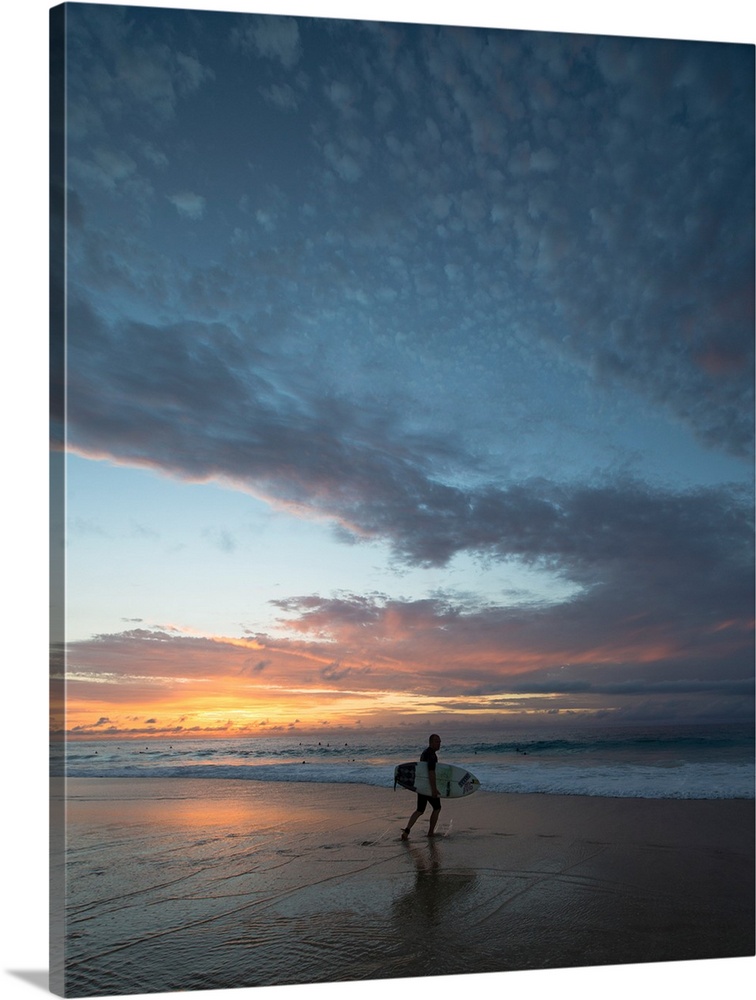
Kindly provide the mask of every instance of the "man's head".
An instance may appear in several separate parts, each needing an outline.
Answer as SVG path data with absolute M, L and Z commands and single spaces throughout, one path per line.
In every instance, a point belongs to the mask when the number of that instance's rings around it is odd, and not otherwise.
M 436 734 L 432 734 L 429 738 L 429 747 L 435 751 L 439 749 L 441 745 L 441 741 L 440 737 Z

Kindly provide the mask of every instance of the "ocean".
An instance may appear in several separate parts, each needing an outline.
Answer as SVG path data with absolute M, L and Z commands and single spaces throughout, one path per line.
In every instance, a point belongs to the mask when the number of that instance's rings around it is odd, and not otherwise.
M 754 799 L 754 727 L 750 723 L 721 726 L 626 726 L 509 730 L 504 738 L 444 730 L 439 760 L 467 767 L 480 781 L 482 789 L 493 792 L 554 794 L 663 799 Z M 335 730 L 317 737 L 298 734 L 204 739 L 179 736 L 55 741 L 51 747 L 51 775 L 58 777 L 132 778 L 136 777 L 226 779 L 287 782 L 352 783 L 393 788 L 394 765 L 417 759 L 425 744 L 425 734 L 416 739 L 405 730 L 365 732 Z

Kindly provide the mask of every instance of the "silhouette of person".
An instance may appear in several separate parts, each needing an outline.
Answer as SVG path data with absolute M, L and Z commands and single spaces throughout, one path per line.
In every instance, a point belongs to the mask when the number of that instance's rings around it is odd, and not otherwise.
M 432 837 L 436 835 L 435 830 L 440 813 L 441 807 L 440 797 L 437 789 L 435 771 L 438 758 L 437 754 L 441 744 L 440 737 L 436 734 L 431 734 L 428 746 L 422 753 L 420 759 L 428 764 L 428 776 L 432 795 L 428 796 L 418 793 L 416 810 L 411 815 L 406 826 L 402 831 L 401 840 L 409 839 L 410 831 L 416 822 L 425 811 L 427 804 L 431 805 L 432 810 L 429 823 L 428 836 Z

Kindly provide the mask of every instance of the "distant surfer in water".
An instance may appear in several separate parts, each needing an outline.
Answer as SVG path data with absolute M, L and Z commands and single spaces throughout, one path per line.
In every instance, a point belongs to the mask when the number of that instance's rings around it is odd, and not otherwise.
M 441 809 L 440 797 L 437 788 L 435 771 L 438 758 L 437 753 L 441 745 L 440 737 L 433 733 L 429 738 L 429 745 L 421 754 L 420 760 L 426 762 L 428 766 L 428 776 L 432 793 L 431 797 L 417 793 L 417 808 L 410 817 L 406 826 L 402 831 L 401 840 L 408 840 L 411 828 L 425 811 L 426 805 L 430 803 L 432 811 L 429 823 L 428 837 L 435 836 L 435 829 Z

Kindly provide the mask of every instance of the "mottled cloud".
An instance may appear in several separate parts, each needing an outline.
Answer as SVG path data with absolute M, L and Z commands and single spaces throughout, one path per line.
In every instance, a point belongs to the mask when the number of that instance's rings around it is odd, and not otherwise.
M 180 216 L 195 221 L 200 220 L 204 215 L 206 203 L 206 199 L 202 196 L 193 192 L 182 192 L 167 196 L 168 200 L 174 205 Z
M 274 240 L 257 248 L 186 276 L 168 259 L 147 270 L 139 298 L 156 294 L 146 275 L 163 274 L 173 288 L 177 316 L 212 303 L 217 318 L 255 313 L 262 301 L 277 303 L 278 319 L 299 325 L 320 313 L 344 329 L 377 331 L 404 348 L 432 345 L 441 357 L 465 330 L 486 331 L 485 365 L 500 364 L 499 350 L 550 351 L 578 366 L 599 386 L 623 386 L 686 425 L 707 446 L 748 458 L 753 441 L 753 55 L 747 47 L 426 27 L 308 23 L 306 33 L 297 19 L 252 15 L 229 32 L 248 54 L 265 122 L 272 108 L 298 124 L 282 126 L 284 163 L 310 162 L 310 168 L 286 194 L 255 182 L 232 196 L 248 198 Z M 213 79 L 198 59 L 133 37 L 134 47 L 101 49 L 107 100 L 119 94 L 118 108 L 137 107 L 149 97 L 171 110 Z M 73 83 L 71 113 L 91 139 L 91 149 L 71 150 L 82 183 L 122 186 L 127 174 L 143 203 L 158 175 L 134 176 L 141 145 L 121 150 L 102 124 L 112 105 Z M 211 192 L 199 194 L 164 191 L 183 216 L 199 222 Z M 322 83 L 312 87 L 290 73 L 306 51 L 317 59 Z M 157 127 L 149 137 L 153 163 L 176 159 Z M 133 263 L 116 249 L 108 258 L 133 276 Z M 88 23 L 89 47 L 104 33 Z M 139 31 L 123 25 L 119 41 Z
M 247 51 L 265 58 L 279 61 L 286 71 L 292 69 L 300 59 L 301 53 L 300 37 L 298 23 L 295 18 L 270 16 L 270 17 L 244 18 L 243 25 L 234 30 L 233 37 Z
M 122 121 L 137 112 L 162 126 L 175 116 L 178 104 L 214 79 L 214 72 L 191 54 L 157 40 L 150 29 L 140 28 L 138 20 L 129 17 L 125 7 L 121 10 L 92 10 L 83 18 L 68 18 L 67 29 L 72 47 L 79 57 L 69 62 L 69 81 L 76 130 L 85 129 L 91 133 L 104 128 L 106 121 Z

